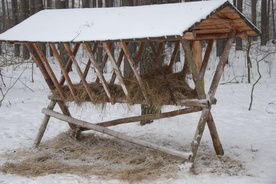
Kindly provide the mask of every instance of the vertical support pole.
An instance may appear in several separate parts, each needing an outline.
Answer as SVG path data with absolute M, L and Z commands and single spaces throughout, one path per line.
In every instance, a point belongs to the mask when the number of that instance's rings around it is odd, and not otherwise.
M 193 41 L 192 48 L 194 62 L 196 66 L 198 72 L 199 72 L 202 65 L 202 46 L 201 41 Z

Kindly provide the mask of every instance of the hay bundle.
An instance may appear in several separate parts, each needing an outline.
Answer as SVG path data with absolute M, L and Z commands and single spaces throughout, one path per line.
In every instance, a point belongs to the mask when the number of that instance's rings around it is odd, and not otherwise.
M 155 69 L 148 73 L 141 76 L 142 80 L 145 85 L 145 91 L 148 97 L 151 106 L 158 107 L 171 103 L 172 98 L 168 88 L 168 83 L 173 93 L 174 99 L 177 101 L 184 99 L 195 98 L 196 94 L 195 90 L 191 89 L 187 83 L 184 76 L 183 72 L 171 74 L 171 71 L 169 67 L 163 67 Z M 139 104 L 143 103 L 144 99 L 142 91 L 136 78 L 132 78 L 128 79 L 124 79 L 124 81 L 128 90 L 129 94 L 127 99 L 120 85 L 116 84 L 108 84 L 111 94 L 114 99 L 119 99 L 125 101 L 130 105 L 135 104 Z M 65 85 L 63 88 L 66 97 L 66 101 L 74 101 L 79 105 L 86 101 L 90 101 L 86 91 L 82 84 L 75 84 L 74 87 L 78 96 L 75 99 L 70 92 L 69 87 Z M 94 104 L 104 104 L 109 101 L 107 96 L 101 83 L 89 83 L 90 90 L 93 97 L 92 102 Z M 166 75 L 166 79 L 164 79 L 164 75 Z

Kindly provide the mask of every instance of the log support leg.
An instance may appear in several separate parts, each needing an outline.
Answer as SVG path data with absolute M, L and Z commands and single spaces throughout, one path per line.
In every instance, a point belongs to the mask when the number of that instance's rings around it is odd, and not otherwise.
M 44 115 L 44 117 L 41 125 L 39 129 L 39 131 L 37 135 L 34 143 L 34 147 L 38 147 L 46 130 L 50 117 L 49 115 Z M 48 106 L 47 109 L 52 110 L 53 110 L 56 104 L 56 101 L 51 101 Z
M 192 155 L 189 157 L 189 161 L 192 162 L 194 162 L 195 158 L 196 158 L 198 149 L 203 135 L 204 130 L 208 117 L 210 113 L 210 108 L 204 108 L 201 115 L 196 131 L 196 132 L 192 141 L 191 146 Z
M 211 111 L 208 116 L 207 123 L 212 140 L 213 144 L 213 145 L 217 155 L 224 155 L 224 151 L 218 135 L 216 127 L 214 121 Z

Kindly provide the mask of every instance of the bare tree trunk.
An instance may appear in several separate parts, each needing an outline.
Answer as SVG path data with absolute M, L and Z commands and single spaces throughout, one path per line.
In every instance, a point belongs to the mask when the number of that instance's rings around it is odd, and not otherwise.
M 88 0 L 82 0 L 82 8 L 89 8 L 90 6 L 90 1 Z
M 268 13 L 267 8 L 267 0 L 261 0 L 261 29 L 262 33 L 261 38 L 261 45 L 266 45 L 268 41 L 269 37 L 269 29 L 266 28 L 269 28 L 269 17 L 267 17 Z
M 242 46 L 242 39 L 241 38 L 237 38 L 236 41 L 236 50 L 242 50 L 243 49 Z M 243 12 L 243 0 L 237 0 L 237 9 L 241 12 Z
M 273 22 L 273 39 L 276 39 L 276 28 L 275 23 L 276 25 L 275 20 L 275 12 L 274 5 L 274 1 L 272 0 L 271 3 L 272 18 Z
M 29 9 L 29 0 L 21 0 L 21 2 L 20 6 L 21 12 L 20 21 L 22 21 L 29 17 L 30 14 Z M 26 60 L 30 58 L 30 55 L 28 50 L 26 46 L 24 44 L 23 46 L 23 59 Z
M 18 24 L 19 23 L 18 16 L 19 18 L 18 13 L 18 5 L 17 0 L 11 0 L 12 10 L 12 18 L 13 22 L 12 25 L 14 26 Z M 14 44 L 14 55 L 17 57 L 21 56 L 20 55 L 20 45 L 16 44 L 15 46 Z
M 251 0 L 251 9 L 252 19 L 252 23 L 255 25 L 257 25 L 257 0 Z M 257 39 L 257 37 L 254 37 L 253 40 L 256 41 Z

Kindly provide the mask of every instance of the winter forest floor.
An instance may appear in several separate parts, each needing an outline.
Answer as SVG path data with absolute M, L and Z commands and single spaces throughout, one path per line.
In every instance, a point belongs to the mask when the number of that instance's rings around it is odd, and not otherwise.
M 61 184 L 92 183 L 105 183 L 109 184 L 128 183 L 221 183 L 250 183 L 271 184 L 276 183 L 276 88 L 276 63 L 275 45 L 269 52 L 274 52 L 259 63 L 262 76 L 259 82 L 255 85 L 252 110 L 248 110 L 252 86 L 258 78 L 256 63 L 267 54 L 260 54 L 257 50 L 253 50 L 251 54 L 253 67 L 252 72 L 252 83 L 247 83 L 246 55 L 242 52 L 232 52 L 229 58 L 230 64 L 226 66 L 221 83 L 217 91 L 217 104 L 213 106 L 212 111 L 223 147 L 225 152 L 225 156 L 216 156 L 213 148 L 208 129 L 206 128 L 194 166 L 178 158 L 154 151 L 90 131 L 81 135 L 80 141 L 72 140 L 67 132 L 68 128 L 67 124 L 55 119 L 51 119 L 40 147 L 36 149 L 32 147 L 43 116 L 40 110 L 49 104 L 47 97 L 49 90 L 40 73 L 38 68 L 34 67 L 34 82 L 31 82 L 31 63 L 2 67 L 2 72 L 6 86 L 4 91 L 12 86 L 17 78 L 21 75 L 20 79 L 8 92 L 0 108 L 0 184 L 14 183 L 19 184 L 40 184 L 57 183 Z M 169 119 L 157 120 L 148 125 L 140 126 L 139 122 L 111 127 L 113 129 L 134 137 L 153 143 L 182 151 L 188 150 L 193 137 L 200 114 L 194 113 L 187 115 L 177 116 Z M 129 106 L 121 104 L 107 105 L 103 108 L 85 104 L 80 107 L 71 103 L 69 106 L 70 110 L 75 117 L 92 122 L 98 122 L 133 115 L 140 115 L 139 106 Z M 209 66 L 206 76 L 206 89 L 208 87 L 215 69 L 215 63 L 218 59 L 213 59 Z M 179 107 L 166 106 L 162 111 L 168 111 Z M 52 62 L 53 67 L 57 66 Z

